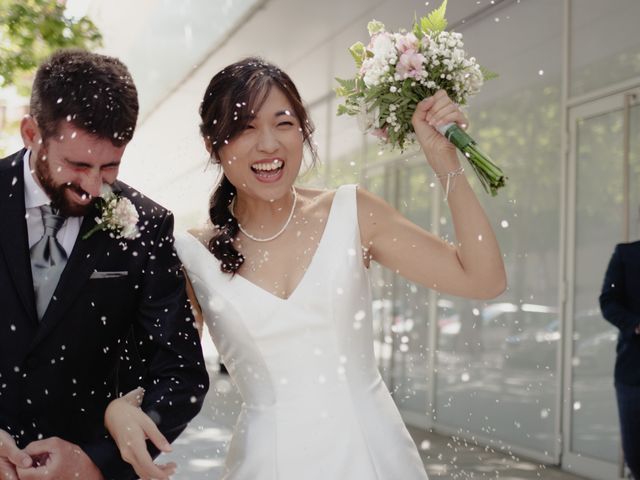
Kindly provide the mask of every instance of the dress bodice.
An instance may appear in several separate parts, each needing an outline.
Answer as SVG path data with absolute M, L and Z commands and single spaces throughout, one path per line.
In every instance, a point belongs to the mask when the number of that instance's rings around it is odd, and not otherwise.
M 356 187 L 347 184 L 336 191 L 324 231 L 312 260 L 296 288 L 286 300 L 276 296 L 240 276 L 221 273 L 218 260 L 195 238 L 186 234 L 176 236 L 176 249 L 189 275 L 213 340 L 242 396 L 244 403 L 229 451 L 225 479 L 242 480 L 253 478 L 273 480 L 314 479 L 426 479 L 418 453 L 378 372 L 373 347 L 371 299 L 368 272 L 363 262 L 357 214 Z

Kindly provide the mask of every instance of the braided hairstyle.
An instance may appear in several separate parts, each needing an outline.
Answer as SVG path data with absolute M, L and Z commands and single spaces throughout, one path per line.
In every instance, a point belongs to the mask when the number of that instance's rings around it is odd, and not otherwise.
M 220 151 L 248 126 L 253 117 L 253 113 L 259 111 L 272 87 L 279 88 L 291 104 L 296 116 L 299 120 L 304 141 L 315 161 L 317 154 L 312 139 L 313 127 L 295 84 L 288 75 L 277 67 L 257 57 L 248 57 L 226 67 L 213 77 L 206 90 L 199 111 L 201 118 L 200 131 L 211 154 L 211 162 L 220 164 Z M 239 231 L 238 222 L 228 209 L 237 193 L 236 188 L 223 173 L 220 181 L 210 198 L 209 217 L 215 229 L 214 236 L 209 240 L 208 248 L 220 262 L 221 272 L 235 274 L 244 262 L 244 257 L 235 247 L 233 243 Z

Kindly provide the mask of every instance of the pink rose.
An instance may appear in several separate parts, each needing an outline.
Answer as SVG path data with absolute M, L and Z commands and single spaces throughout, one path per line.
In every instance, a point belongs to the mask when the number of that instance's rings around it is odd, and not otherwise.
M 416 36 L 411 32 L 404 35 L 402 34 L 394 34 L 395 40 L 396 48 L 399 54 L 402 54 L 410 50 L 418 51 L 419 47 L 419 42 Z
M 387 127 L 383 128 L 378 128 L 371 131 L 371 134 L 378 138 L 379 138 L 385 141 L 388 141 L 389 137 L 387 129 Z
M 400 79 L 411 78 L 420 78 L 423 74 L 423 65 L 425 61 L 425 56 L 413 50 L 408 50 L 400 56 L 396 66 L 396 74 L 400 76 Z

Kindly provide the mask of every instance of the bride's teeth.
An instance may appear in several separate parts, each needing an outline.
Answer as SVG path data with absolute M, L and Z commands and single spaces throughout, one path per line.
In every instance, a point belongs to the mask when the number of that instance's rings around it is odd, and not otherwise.
M 280 160 L 274 160 L 273 162 L 269 163 L 258 163 L 253 165 L 252 167 L 254 170 L 261 171 L 273 171 L 278 169 L 282 167 L 284 163 Z

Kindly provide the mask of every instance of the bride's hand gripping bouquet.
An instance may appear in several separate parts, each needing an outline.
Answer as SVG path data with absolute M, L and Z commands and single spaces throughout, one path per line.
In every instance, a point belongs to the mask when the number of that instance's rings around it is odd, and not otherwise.
M 447 25 L 445 14 L 447 0 L 443 0 L 442 6 L 416 21 L 411 32 L 388 33 L 383 24 L 374 20 L 368 23 L 370 41 L 367 47 L 359 41 L 349 49 L 359 70 L 354 79 L 337 79 L 340 86 L 336 88 L 337 95 L 344 98 L 344 103 L 338 106 L 338 114 L 358 115 L 364 130 L 380 138 L 381 142 L 402 150 L 416 141 L 411 119 L 417 104 L 423 99 L 442 89 L 455 102 L 460 105 L 466 104 L 469 97 L 477 93 L 485 80 L 495 77 L 493 73 L 484 70 L 473 57 L 467 58 L 460 33 L 444 31 Z M 497 190 L 505 185 L 505 177 L 501 169 L 492 162 L 488 155 L 481 151 L 474 140 L 458 124 L 446 124 L 437 129 L 462 152 L 469 161 L 485 190 L 493 195 L 497 195 Z

